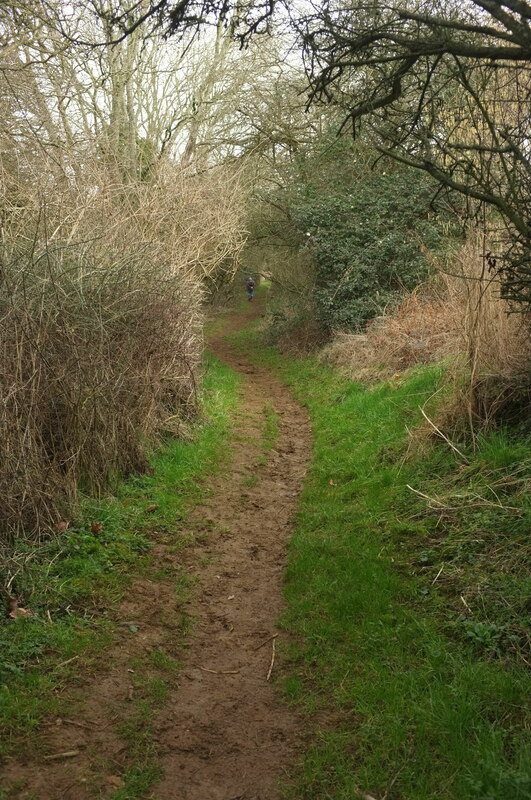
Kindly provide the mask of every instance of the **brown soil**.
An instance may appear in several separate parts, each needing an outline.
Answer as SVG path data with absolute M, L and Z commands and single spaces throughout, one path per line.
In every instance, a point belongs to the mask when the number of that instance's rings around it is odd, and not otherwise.
M 297 759 L 302 727 L 273 684 L 277 665 L 275 658 L 286 636 L 275 626 L 282 609 L 282 576 L 294 510 L 310 453 L 311 434 L 307 414 L 292 398 L 287 388 L 266 370 L 254 366 L 228 345 L 223 335 L 248 323 L 260 310 L 259 304 L 250 304 L 246 312 L 228 317 L 225 331 L 211 342 L 211 351 L 242 375 L 242 404 L 236 411 L 231 457 L 223 473 L 212 479 L 209 499 L 193 511 L 187 525 L 195 541 L 187 551 L 174 553 L 170 542 L 156 544 L 157 561 L 170 576 L 198 575 L 198 581 L 184 610 L 175 597 L 175 578 L 138 579 L 116 615 L 121 620 L 134 622 L 137 632 L 124 625 L 120 640 L 109 654 L 107 671 L 100 667 L 77 688 L 69 690 L 72 701 L 70 717 L 43 726 L 26 757 L 13 758 L 4 765 L 3 784 L 10 800 L 90 800 L 109 795 L 123 784 L 121 775 L 135 762 L 123 730 L 124 719 L 135 725 L 135 692 L 142 692 L 142 684 L 131 670 L 132 658 L 144 659 L 161 646 L 183 663 L 162 711 L 157 714 L 153 734 L 154 754 L 162 766 L 163 778 L 146 796 L 158 800 L 278 800 L 278 783 Z M 279 414 L 279 438 L 264 464 L 262 438 L 267 407 Z M 191 630 L 182 646 L 183 611 L 191 620 Z

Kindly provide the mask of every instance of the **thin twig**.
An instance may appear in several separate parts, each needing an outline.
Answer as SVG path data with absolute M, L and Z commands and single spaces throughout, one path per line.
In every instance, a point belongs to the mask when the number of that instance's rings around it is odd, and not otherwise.
M 469 612 L 473 612 L 472 611 L 470 607 L 463 596 L 461 595 L 460 594 L 460 598 L 466 608 Z
M 70 663 L 79 658 L 78 654 L 69 659 L 58 664 L 53 669 L 57 669 L 66 665 Z
M 89 730 L 93 731 L 95 727 L 91 724 L 82 723 L 74 720 L 68 719 L 62 719 L 62 723 L 63 723 L 71 725 Z
M 432 582 L 431 585 L 435 584 L 439 577 L 443 571 L 444 567 L 444 565 L 443 564 L 435 577 Z
M 437 504 L 441 508 L 447 508 L 444 504 L 437 500 L 414 488 L 410 484 L 406 484 L 407 488 L 418 495 L 427 500 L 431 503 Z
M 50 755 L 43 756 L 44 760 L 52 760 L 66 758 L 70 758 L 78 756 L 80 754 L 80 750 L 72 750 Z
M 280 634 L 276 633 L 265 640 L 258 645 L 253 648 L 253 652 L 258 650 L 260 649 L 272 640 L 277 638 Z
M 271 661 L 269 669 L 266 680 L 269 681 L 271 676 L 275 660 L 275 650 L 276 640 L 277 639 L 273 638 L 272 643 L 272 652 Z
M 468 464 L 468 459 L 451 441 L 433 422 L 427 415 L 422 407 L 419 408 L 423 416 L 426 420 L 443 440 Z
M 390 792 L 397 779 L 404 768 L 404 766 L 402 766 L 393 777 L 390 781 L 382 798 L 382 800 L 387 800 Z

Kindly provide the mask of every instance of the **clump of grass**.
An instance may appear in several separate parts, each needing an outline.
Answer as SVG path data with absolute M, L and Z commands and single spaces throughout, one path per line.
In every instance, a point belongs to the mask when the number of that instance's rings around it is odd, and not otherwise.
M 439 279 L 410 293 L 386 315 L 374 319 L 363 334 L 337 333 L 332 342 L 324 348 L 321 354 L 323 361 L 336 367 L 355 380 L 368 384 L 389 378 L 417 364 L 434 363 L 458 351 L 459 328 L 462 324 L 463 304 L 455 289 L 454 285 Z
M 133 800 L 144 797 L 154 782 L 161 777 L 162 773 L 158 758 L 158 750 L 153 728 L 154 716 L 164 705 L 178 675 L 180 665 L 160 646 L 144 657 L 132 659 L 130 663 L 133 673 L 132 683 L 134 688 L 132 709 L 125 713 L 123 707 L 116 709 L 117 715 L 123 719 L 118 724 L 119 733 L 127 747 L 127 765 L 122 774 L 123 786 L 112 794 L 113 800 Z

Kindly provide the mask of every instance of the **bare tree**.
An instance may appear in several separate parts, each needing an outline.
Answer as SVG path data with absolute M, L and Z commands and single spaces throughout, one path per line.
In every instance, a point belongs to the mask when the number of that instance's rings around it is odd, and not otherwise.
M 168 0 L 153 5 L 151 17 L 176 34 L 210 24 L 223 24 L 243 44 L 254 34 L 269 29 L 274 10 L 282 20 L 288 19 L 300 43 L 310 87 L 309 104 L 325 102 L 337 108 L 343 115 L 343 124 L 358 134 L 362 122 L 380 151 L 432 175 L 445 188 L 495 212 L 506 225 L 509 236 L 500 246 L 500 254 L 486 254 L 489 266 L 501 280 L 504 296 L 527 305 L 531 300 L 531 223 L 529 213 L 531 159 L 528 111 L 531 101 L 531 5 L 525 0 L 390 0 L 382 4 L 371 0 L 315 0 L 297 5 L 286 0 L 259 0 L 233 4 L 224 0 Z M 131 28 L 123 14 L 120 24 L 124 37 Z
M 327 102 L 338 108 L 343 116 L 343 126 L 351 126 L 356 135 L 364 124 L 380 152 L 430 173 L 441 185 L 495 211 L 506 222 L 510 241 L 501 246 L 501 254 L 486 253 L 488 264 L 501 278 L 503 295 L 518 302 L 531 303 L 531 222 L 528 199 L 531 194 L 531 161 L 529 111 L 531 104 L 531 6 L 523 0 L 482 0 L 421 2 L 397 0 L 381 4 L 358 1 L 315 3 L 310 11 L 291 19 L 302 45 L 310 87 L 310 102 Z

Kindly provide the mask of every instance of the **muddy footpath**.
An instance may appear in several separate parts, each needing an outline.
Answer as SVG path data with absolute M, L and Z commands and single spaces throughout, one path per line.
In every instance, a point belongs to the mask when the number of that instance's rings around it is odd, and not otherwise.
M 244 312 L 225 314 L 223 328 L 209 343 L 210 352 L 241 375 L 241 404 L 234 412 L 234 424 L 226 467 L 210 480 L 208 496 L 191 513 L 186 525 L 197 534 L 186 552 L 175 552 L 168 540 L 155 545 L 155 558 L 165 569 L 165 578 L 137 578 L 116 614 L 118 619 L 134 620 L 138 633 L 133 637 L 126 629 L 107 654 L 105 666 L 99 664 L 72 689 L 69 718 L 53 720 L 41 726 L 37 750 L 9 760 L 0 769 L 0 785 L 7 800 L 93 800 L 114 795 L 124 784 L 122 776 L 131 766 L 131 752 L 124 734 L 123 711 L 133 696 L 131 661 L 161 646 L 182 664 L 161 710 L 157 712 L 153 728 L 153 748 L 163 776 L 148 791 L 144 800 L 280 800 L 279 784 L 298 760 L 303 736 L 302 723 L 283 701 L 281 690 L 275 686 L 275 673 L 286 634 L 275 626 L 282 611 L 282 581 L 295 509 L 310 456 L 311 434 L 308 416 L 281 382 L 267 370 L 255 366 L 227 342 L 226 335 L 248 324 L 261 310 L 253 301 Z M 185 609 L 176 605 L 175 581 L 167 577 L 173 570 L 179 576 L 184 570 L 194 577 Z M 264 458 L 263 438 L 266 414 L 278 414 L 279 437 Z M 189 621 L 184 648 L 182 642 L 183 612 Z

